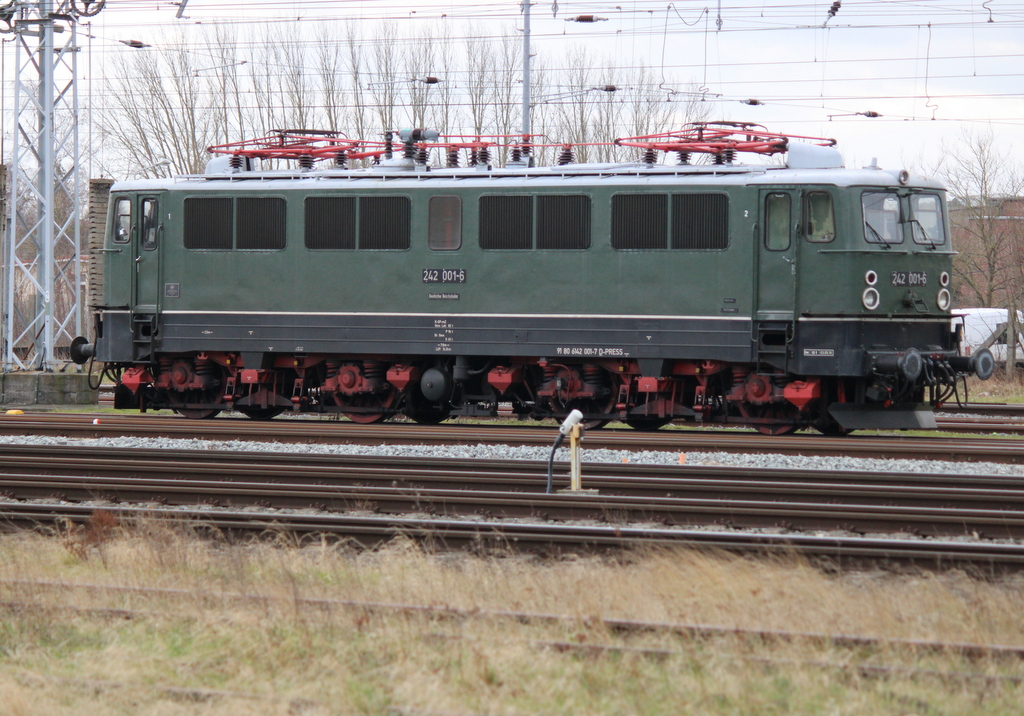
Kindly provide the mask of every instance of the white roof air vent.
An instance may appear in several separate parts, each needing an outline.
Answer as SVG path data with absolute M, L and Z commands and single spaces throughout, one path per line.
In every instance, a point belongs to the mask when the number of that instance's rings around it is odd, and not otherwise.
M 788 147 L 787 160 L 787 167 L 793 169 L 839 169 L 844 167 L 844 161 L 840 152 L 835 148 L 796 142 L 791 142 Z

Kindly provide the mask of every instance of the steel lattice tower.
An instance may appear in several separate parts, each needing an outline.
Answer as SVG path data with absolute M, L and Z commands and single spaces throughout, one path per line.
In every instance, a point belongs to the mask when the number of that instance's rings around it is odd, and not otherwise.
M 57 347 L 66 348 L 74 337 L 82 334 L 83 320 L 80 243 L 83 185 L 80 174 L 79 118 L 77 72 L 77 18 L 98 14 L 104 2 L 40 0 L 36 2 L 13 2 L 0 8 L 0 21 L 9 26 L 0 30 L 13 36 L 16 56 L 14 86 L 12 158 L 9 176 L 10 196 L 4 240 L 3 327 L 3 370 L 53 370 L 67 365 L 67 354 L 58 357 Z

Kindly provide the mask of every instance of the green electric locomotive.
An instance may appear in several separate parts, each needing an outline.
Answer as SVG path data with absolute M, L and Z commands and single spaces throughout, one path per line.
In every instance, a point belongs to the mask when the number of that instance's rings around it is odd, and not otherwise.
M 258 419 L 289 411 L 340 412 L 361 423 L 402 415 L 426 423 L 457 415 L 494 415 L 503 403 L 522 416 L 559 418 L 578 408 L 591 426 L 617 419 L 644 430 L 678 420 L 748 425 L 773 435 L 809 426 L 830 434 L 858 429 L 933 427 L 933 407 L 951 398 L 965 374 L 991 375 L 991 354 L 960 355 L 950 319 L 952 254 L 943 188 L 934 181 L 879 168 L 846 169 L 831 143 L 772 134 L 752 124 L 703 123 L 674 133 L 618 141 L 637 150 L 639 161 L 619 164 L 576 164 L 567 145 L 553 167 L 534 167 L 535 146 L 527 136 L 502 149 L 510 158 L 501 169 L 490 164 L 494 141 L 445 141 L 429 130 L 406 130 L 378 145 L 325 134 L 280 132 L 264 139 L 218 147 L 205 175 L 116 183 L 110 191 L 108 225 L 102 253 L 104 285 L 93 344 L 77 338 L 73 351 L 79 361 L 95 356 L 116 379 L 117 408 L 172 409 L 188 417 L 208 417 L 228 408 Z M 785 165 L 747 165 L 735 161 L 741 151 L 785 154 Z M 255 161 L 296 162 L 293 169 L 252 170 Z

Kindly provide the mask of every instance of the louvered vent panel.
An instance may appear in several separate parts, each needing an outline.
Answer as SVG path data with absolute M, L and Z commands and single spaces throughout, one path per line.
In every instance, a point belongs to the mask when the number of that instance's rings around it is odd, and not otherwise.
M 532 196 L 485 196 L 480 198 L 479 211 L 479 246 L 484 249 L 532 249 Z
M 230 197 L 194 197 L 184 199 L 183 238 L 185 249 L 231 249 L 233 245 L 233 219 L 232 215 L 233 201 Z
M 725 249 L 728 245 L 728 197 L 723 194 L 677 194 L 672 196 L 672 249 Z
M 657 194 L 619 194 L 612 197 L 612 245 L 614 249 L 667 249 L 667 195 Z
M 309 249 L 355 249 L 356 201 L 354 197 L 310 197 L 305 200 L 305 246 Z
M 238 197 L 237 202 L 237 241 L 236 248 L 247 250 L 272 250 L 285 248 L 286 238 L 286 203 L 283 198 L 273 197 Z
M 360 197 L 359 214 L 359 239 L 358 244 L 360 249 L 381 250 L 401 250 L 410 248 L 410 200 L 406 197 L 385 196 L 379 197 Z
M 590 197 L 583 195 L 542 195 L 537 197 L 537 216 L 536 249 L 586 249 L 590 247 L 591 235 L 590 227 L 591 209 Z

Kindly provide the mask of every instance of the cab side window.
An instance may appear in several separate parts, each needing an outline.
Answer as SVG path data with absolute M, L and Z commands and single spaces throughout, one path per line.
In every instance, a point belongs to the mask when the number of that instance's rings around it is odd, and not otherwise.
M 131 240 L 132 220 L 132 203 L 130 198 L 121 198 L 117 200 L 114 220 L 113 235 L 112 239 L 116 243 L 127 243 Z
M 825 243 L 833 241 L 835 237 L 835 221 L 832 196 L 828 191 L 812 191 L 805 194 L 804 203 L 805 234 L 807 241 L 815 243 Z
M 781 193 L 768 194 L 765 200 L 765 245 L 768 250 L 781 251 L 789 248 L 791 241 L 790 226 L 791 198 L 789 194 Z
M 147 250 L 154 250 L 157 245 L 157 237 L 159 225 L 158 206 L 157 200 L 153 198 L 147 198 L 142 200 L 141 207 L 141 231 L 140 244 L 142 249 Z

